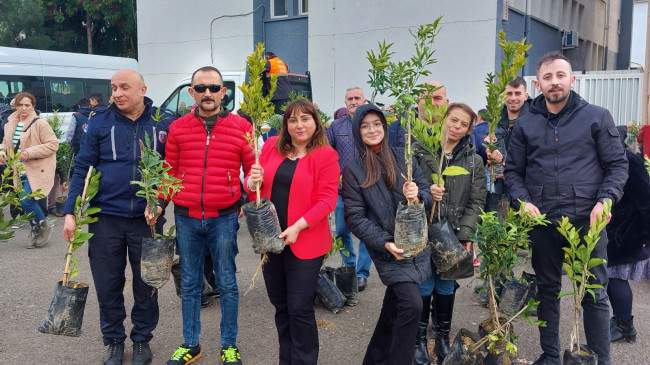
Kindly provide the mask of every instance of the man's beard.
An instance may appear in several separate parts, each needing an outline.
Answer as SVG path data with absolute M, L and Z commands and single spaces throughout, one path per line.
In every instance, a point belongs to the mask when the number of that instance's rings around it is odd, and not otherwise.
M 569 93 L 556 95 L 555 96 L 551 95 L 551 91 L 555 91 L 558 89 L 553 89 L 549 90 L 548 95 L 544 95 L 546 101 L 553 104 L 557 103 L 561 103 L 567 99 L 569 95 Z

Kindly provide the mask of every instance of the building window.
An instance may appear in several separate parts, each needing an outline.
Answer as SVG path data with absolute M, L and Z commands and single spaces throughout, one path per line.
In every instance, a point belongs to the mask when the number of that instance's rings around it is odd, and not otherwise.
M 274 18 L 287 17 L 288 15 L 288 0 L 271 0 L 271 17 Z
M 304 15 L 308 14 L 309 8 L 309 0 L 300 0 L 298 1 L 299 5 L 299 13 L 300 15 Z

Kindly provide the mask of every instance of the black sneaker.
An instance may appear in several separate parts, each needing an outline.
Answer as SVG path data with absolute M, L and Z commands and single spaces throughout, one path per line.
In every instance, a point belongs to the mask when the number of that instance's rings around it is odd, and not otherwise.
M 175 351 L 171 358 L 165 365 L 181 365 L 193 363 L 201 358 L 200 344 L 194 347 L 190 347 L 186 344 L 183 344 Z
M 559 357 L 554 357 L 549 355 L 545 353 L 544 353 L 532 364 L 535 365 L 559 365 L 563 364 Z
M 124 342 L 112 342 L 107 346 L 109 346 L 107 352 L 104 357 L 103 365 L 122 365 L 122 359 L 124 351 Z
M 242 365 L 241 357 L 237 347 L 234 345 L 226 345 L 221 350 L 221 357 L 223 365 L 229 364 Z
M 134 342 L 133 346 L 133 350 L 132 365 L 146 365 L 152 363 L 152 355 L 149 344 L 144 341 L 137 341 L 139 342 Z
M 216 302 L 217 298 L 215 297 L 203 294 L 201 298 L 201 308 L 205 308 L 210 306 Z

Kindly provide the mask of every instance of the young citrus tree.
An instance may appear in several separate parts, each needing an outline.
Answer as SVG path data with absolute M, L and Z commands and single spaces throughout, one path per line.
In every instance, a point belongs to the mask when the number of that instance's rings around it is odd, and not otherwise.
M 258 140 L 261 135 L 261 129 L 264 122 L 268 120 L 275 114 L 274 107 L 271 101 L 277 86 L 278 74 L 272 74 L 270 81 L 271 88 L 265 97 L 262 92 L 263 84 L 262 76 L 264 72 L 266 61 L 264 58 L 264 44 L 260 42 L 253 53 L 247 57 L 247 71 L 249 75 L 248 83 L 244 83 L 237 87 L 242 91 L 245 101 L 239 104 L 244 113 L 251 117 L 253 123 L 254 135 L 247 137 L 249 142 L 255 153 L 255 163 L 259 165 L 259 156 L 260 150 L 258 144 Z M 259 184 L 256 184 L 256 197 L 257 207 L 259 208 L 261 203 L 260 188 Z

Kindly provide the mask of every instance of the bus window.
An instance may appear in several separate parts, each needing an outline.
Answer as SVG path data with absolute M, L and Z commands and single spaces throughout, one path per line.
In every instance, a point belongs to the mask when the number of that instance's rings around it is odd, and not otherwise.
M 235 106 L 234 97 L 236 90 L 236 85 L 234 81 L 225 81 L 224 84 L 225 89 L 226 87 L 226 92 L 223 98 L 222 102 L 222 106 L 224 106 L 228 111 L 232 112 Z
M 16 94 L 23 92 L 28 92 L 33 94 L 37 98 L 36 109 L 40 111 L 45 111 L 45 99 L 42 78 L 33 76 L 0 75 L 0 103 L 4 103 L 9 104 Z
M 92 94 L 98 93 L 102 95 L 104 105 L 109 105 L 108 101 L 112 93 L 110 84 L 110 80 L 92 79 L 86 79 L 86 88 L 87 93 L 86 97 L 88 97 Z
M 49 91 L 49 103 L 48 103 L 52 110 L 57 110 L 60 112 L 72 112 L 80 99 L 86 96 L 84 92 L 83 83 L 83 79 L 69 78 L 49 78 L 45 78 L 48 91 Z

